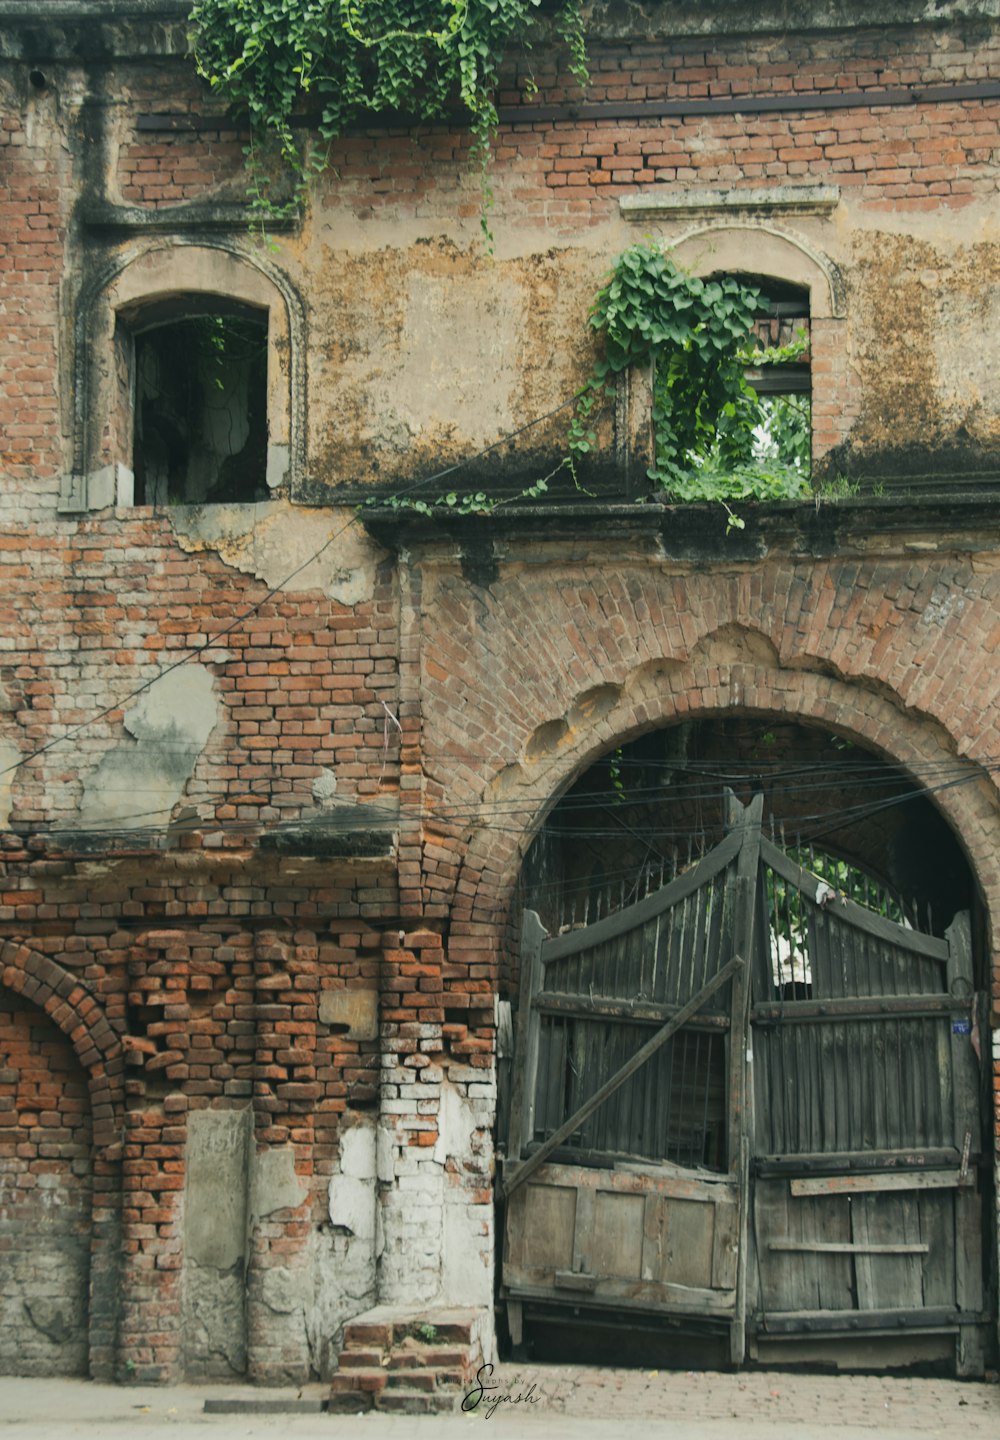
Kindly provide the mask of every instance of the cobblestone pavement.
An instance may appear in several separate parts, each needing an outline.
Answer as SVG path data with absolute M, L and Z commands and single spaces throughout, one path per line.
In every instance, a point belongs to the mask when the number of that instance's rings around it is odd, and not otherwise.
M 492 1379 L 500 1383 L 500 1393 L 522 1394 L 533 1384 L 542 1401 L 533 1409 L 577 1418 L 612 1417 L 622 1422 L 657 1417 L 706 1421 L 738 1421 L 743 1425 L 815 1425 L 821 1420 L 824 1427 L 891 1428 L 919 1434 L 987 1436 L 1000 1440 L 1000 1385 L 940 1380 L 837 1375 L 818 1375 L 773 1371 L 733 1374 L 611 1369 L 589 1367 L 501 1365 Z
M 455 1440 L 486 1422 L 488 1436 L 549 1440 L 635 1440 L 638 1425 L 657 1440 L 771 1440 L 797 1440 L 822 1434 L 825 1440 L 870 1440 L 877 1429 L 880 1440 L 934 1437 L 1000 1437 L 1000 1386 L 927 1379 L 805 1375 L 785 1372 L 727 1374 L 613 1369 L 558 1365 L 500 1365 L 485 1379 L 498 1384 L 472 1413 L 441 1416 L 282 1414 L 205 1414 L 205 1399 L 284 1402 L 300 1397 L 317 1403 L 327 1394 L 324 1385 L 286 1392 L 240 1386 L 110 1387 L 73 1380 L 0 1379 L 0 1437 L 4 1440 L 105 1440 L 105 1436 L 150 1440 L 165 1433 L 195 1440 L 404 1440 Z M 490 1413 L 485 1404 L 488 1398 L 505 1397 Z

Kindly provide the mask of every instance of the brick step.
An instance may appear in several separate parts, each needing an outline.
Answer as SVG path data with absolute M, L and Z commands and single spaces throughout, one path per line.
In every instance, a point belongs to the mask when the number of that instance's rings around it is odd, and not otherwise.
M 410 1337 L 427 1344 L 438 1345 L 442 1342 L 457 1343 L 468 1345 L 472 1343 L 474 1322 L 470 1319 L 459 1318 L 449 1319 L 436 1317 L 425 1322 L 433 1327 L 435 1333 L 432 1339 L 414 1333 L 414 1323 L 397 1323 L 394 1327 L 394 1343 L 399 1343 Z
M 472 1344 L 475 1318 L 460 1312 L 443 1312 L 436 1315 L 429 1315 L 425 1322 L 419 1316 L 396 1320 L 350 1321 L 344 1326 L 344 1348 L 367 1347 L 388 1349 L 410 1338 L 430 1344 L 451 1343 Z M 429 1340 L 417 1332 L 421 1323 L 432 1327 L 435 1337 Z
M 386 1390 L 379 1398 L 377 1408 L 379 1412 L 396 1411 L 409 1414 L 430 1413 L 453 1413 L 460 1403 L 458 1392 L 424 1392 L 413 1389 L 407 1390 Z
M 368 1346 L 389 1349 L 393 1343 L 393 1324 L 389 1322 L 350 1322 L 344 1326 L 344 1349 L 358 1346 Z
M 429 1392 L 439 1391 L 447 1389 L 454 1390 L 461 1388 L 465 1379 L 463 1370 L 425 1369 L 407 1369 L 394 1371 L 389 1369 L 386 1389 L 396 1390 L 407 1387 Z
M 363 1349 L 345 1349 L 341 1354 L 339 1360 L 340 1369 L 353 1368 L 377 1367 L 381 1366 L 384 1352 L 380 1349 L 367 1348 Z
M 389 1363 L 389 1369 L 428 1367 L 466 1367 L 470 1362 L 469 1350 L 456 1347 L 444 1349 L 422 1345 L 415 1348 L 396 1351 L 392 1353 Z M 340 1364 L 344 1363 L 343 1355 Z
M 331 1378 L 331 1393 L 338 1393 L 350 1391 L 363 1391 L 376 1392 L 385 1388 L 388 1380 L 388 1371 L 382 1367 L 341 1368 Z
M 467 1311 L 441 1311 L 395 1317 L 376 1315 L 347 1323 L 338 1370 L 331 1382 L 329 1410 L 341 1414 L 391 1410 L 403 1413 L 446 1413 L 456 1410 L 477 1368 L 478 1345 L 473 1336 L 477 1318 Z

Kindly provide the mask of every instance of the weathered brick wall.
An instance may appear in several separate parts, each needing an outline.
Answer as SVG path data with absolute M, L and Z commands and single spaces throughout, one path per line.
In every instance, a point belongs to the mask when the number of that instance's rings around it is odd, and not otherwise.
M 64 273 L 67 218 L 73 202 L 72 174 L 51 105 L 31 94 L 24 74 L 0 77 L 5 114 L 0 125 L 0 422 L 0 472 L 4 477 L 0 498 L 6 528 L 13 517 L 49 518 L 63 461 L 58 368 L 60 284 Z
M 249 1332 L 243 1339 L 244 1363 L 257 1379 L 302 1378 L 329 1367 L 336 1328 L 353 1310 L 338 1289 L 337 1246 L 329 1232 L 328 1181 L 338 1170 L 340 1124 L 344 1116 L 372 1117 L 379 1098 L 379 1046 L 375 1032 L 359 1039 L 345 1026 L 318 1016 L 323 994 L 351 991 L 379 995 L 382 936 L 359 918 L 359 896 L 350 884 L 301 887 L 264 884 L 243 887 L 260 917 L 205 922 L 199 911 L 221 900 L 224 887 L 206 882 L 191 909 L 177 897 L 191 889 L 187 876 L 157 887 L 119 880 L 104 884 L 105 903 L 83 908 L 116 912 L 113 919 L 79 918 L 79 905 L 66 898 L 70 863 L 35 862 L 8 850 L 7 870 L 32 869 L 49 918 L 30 927 L 37 965 L 64 976 L 74 1005 L 60 1013 L 64 1032 L 78 1033 L 81 1004 L 104 1018 L 124 1043 L 126 1068 L 112 1133 L 121 1167 L 100 1159 L 105 1231 L 121 1217 L 120 1317 L 100 1313 L 98 1329 L 111 1331 L 94 1363 L 124 1378 L 162 1379 L 239 1373 L 233 1364 L 212 1367 L 212 1354 L 233 1352 L 232 1340 L 211 1303 L 204 1306 L 205 1346 L 183 1350 L 183 1243 L 188 1115 L 208 1109 L 251 1115 L 257 1176 L 247 1172 L 250 1247 L 247 1253 Z M 89 1207 L 91 1095 L 70 1087 L 63 1107 L 55 1082 L 38 1079 L 48 1052 L 72 1054 L 69 1040 L 25 1002 L 15 1000 L 22 1030 L 30 1014 L 55 1038 L 31 1072 L 20 1065 L 17 1035 L 4 1024 L 5 1079 L 18 1095 L 5 1104 L 0 1156 L 11 1184 L 51 1184 L 31 1177 L 57 1168 L 51 1155 L 84 1156 Z M 66 1317 L 78 1370 L 87 1366 L 86 1285 L 81 1312 Z M 47 1129 L 65 1109 L 66 1123 L 84 1127 L 81 1136 Z M 24 1288 L 24 1238 L 12 1304 Z M 171 910 L 170 929 L 141 918 Z M 393 888 L 383 889 L 381 913 L 394 909 Z M 84 1262 L 89 1254 L 90 1213 L 81 1240 Z M 82 862 L 91 890 L 95 861 Z M 284 912 L 283 928 L 274 928 L 273 909 Z M 116 1242 L 98 1226 L 97 1242 Z M 8 1109 L 19 1126 L 7 1128 Z M 24 932 L 14 920 L 4 930 Z
M 119 133 L 114 182 L 115 197 L 125 204 L 160 207 L 219 194 L 241 198 L 246 186 L 243 149 L 249 138 L 244 130 L 235 126 L 217 103 L 206 103 L 205 89 L 187 84 L 177 87 L 177 75 L 161 66 L 138 69 L 131 75 L 128 93 L 116 97 L 116 129 Z
M 88 1296 L 90 1276 L 93 1169 L 90 1105 L 85 1075 L 67 1037 L 36 1007 L 5 989 L 0 994 L 0 1373 L 29 1375 L 88 1374 Z
M 907 476 L 927 463 L 940 483 L 990 468 L 1000 450 L 992 318 L 1000 101 L 986 93 L 931 96 L 925 91 L 1000 79 L 998 31 L 984 23 L 694 39 L 686 20 L 672 38 L 594 43 L 590 94 L 580 98 L 546 49 L 532 56 L 538 94 L 505 93 L 494 168 L 496 257 L 479 247 L 479 197 L 461 128 L 367 129 L 339 140 L 304 221 L 265 261 L 304 300 L 298 359 L 307 454 L 302 474 L 274 505 L 196 515 L 139 509 L 58 515 L 55 501 L 90 421 L 94 456 L 113 457 L 120 417 L 77 415 L 84 312 L 119 266 L 196 235 L 198 213 L 170 207 L 241 197 L 240 145 L 179 55 L 124 59 L 112 75 L 62 55 L 35 89 L 18 61 L 0 73 L 9 114 L 0 131 L 0 505 L 0 770 L 4 808 L 0 932 L 5 957 L 0 1064 L 37 1031 L 50 1078 L 83 1073 L 46 1112 L 77 1126 L 68 1170 L 37 1172 L 0 1115 L 1 1176 L 16 1176 L 18 1205 L 34 1174 L 92 1206 L 90 1265 L 89 1363 L 81 1300 L 61 1352 L 97 1375 L 154 1380 L 232 1376 L 298 1381 L 331 1369 L 344 1321 L 373 1303 L 492 1302 L 494 998 L 517 978 L 500 964 L 509 901 L 525 849 L 552 799 L 597 756 L 652 727 L 719 712 L 789 715 L 844 733 L 905 765 L 947 755 L 970 777 L 939 801 L 966 848 L 990 913 L 1000 904 L 993 765 L 1000 746 L 991 660 L 999 640 L 991 520 L 906 526 L 868 515 L 854 532 L 811 512 L 794 534 L 672 536 L 669 523 L 614 538 L 612 525 L 469 528 L 426 543 L 418 526 L 379 550 L 346 512 L 323 511 L 341 487 L 397 489 L 462 461 L 447 486 L 539 478 L 563 453 L 565 412 L 471 466 L 468 458 L 569 400 L 592 360 L 586 308 L 610 260 L 642 232 L 688 246 L 691 264 L 735 223 L 754 269 L 761 254 L 808 256 L 823 311 L 812 323 L 814 453 L 888 451 Z M 632 225 L 618 202 L 645 189 L 759 188 L 810 183 L 841 187 L 832 214 L 687 210 Z M 316 838 L 360 803 L 398 836 L 392 865 L 323 858 Z M 214 1154 L 223 1157 L 246 1242 L 231 1250 L 203 1230 Z M 260 260 L 238 221 L 207 215 L 212 242 L 247 265 Z M 303 819 L 311 829 L 296 851 L 264 854 L 259 845 Z M 912 87 L 905 104 L 884 103 L 883 87 Z M 191 831 L 163 829 L 186 806 Z M 155 705 L 135 693 L 162 675 Z
M 218 719 L 199 757 L 188 794 L 194 803 L 210 807 L 221 823 L 272 822 L 315 808 L 310 786 L 323 767 L 336 767 L 338 795 L 385 799 L 396 791 L 396 747 L 384 747 L 385 709 L 395 699 L 395 608 L 387 573 L 372 579 L 369 599 L 340 605 L 320 592 L 268 594 L 268 585 L 236 571 L 196 541 L 181 549 L 170 521 L 145 511 L 49 525 L 44 535 L 25 524 L 12 524 L 0 544 L 0 581 L 9 609 L 0 664 L 4 685 L 3 735 L 24 753 L 87 721 L 72 745 L 72 765 L 60 750 L 27 763 L 14 782 L 13 817 L 17 823 L 50 823 L 77 815 L 89 772 L 122 731 L 122 702 L 178 660 L 200 650 L 195 665 L 208 668 L 219 707 Z M 122 795 L 121 817 L 133 809 Z M 293 555 L 279 578 L 295 567 Z M 225 896 L 238 907 L 244 896 Z

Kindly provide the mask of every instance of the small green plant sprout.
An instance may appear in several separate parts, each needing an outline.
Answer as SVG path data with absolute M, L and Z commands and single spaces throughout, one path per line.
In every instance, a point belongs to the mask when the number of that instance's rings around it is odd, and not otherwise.
M 626 796 L 625 785 L 622 772 L 623 762 L 623 747 L 619 746 L 612 752 L 608 762 L 609 766 L 609 776 L 616 804 L 624 803 Z
M 414 1334 L 419 1338 L 429 1344 L 433 1344 L 439 1340 L 439 1331 L 432 1323 L 426 1322 L 421 1322 L 414 1326 Z

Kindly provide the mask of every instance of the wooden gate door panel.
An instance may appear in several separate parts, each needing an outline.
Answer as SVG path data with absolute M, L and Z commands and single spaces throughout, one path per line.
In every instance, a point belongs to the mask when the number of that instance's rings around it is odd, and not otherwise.
M 738 1209 L 732 1185 L 728 1181 L 706 1182 L 659 1175 L 547 1164 L 511 1195 L 505 1280 L 508 1292 L 523 1297 L 572 1296 L 574 1302 L 722 1316 L 731 1314 L 737 1289 Z
M 709 856 L 656 894 L 584 930 L 548 938 L 534 916 L 526 916 L 516 1080 L 504 1187 L 508 1200 L 503 1285 L 507 1298 L 647 1310 L 730 1322 L 733 1350 L 742 1358 L 741 1230 L 746 1218 L 747 1160 L 744 1127 L 747 967 L 736 948 L 751 941 L 759 803 Z
M 974 1000 L 967 916 L 957 917 L 945 940 L 923 935 L 852 904 L 762 840 L 760 900 L 771 911 L 754 959 L 752 1023 L 755 1180 L 750 1326 L 758 1336 L 933 1329 L 957 1334 L 982 1322 L 981 1245 L 966 1243 L 962 1231 L 979 1207 L 975 1161 L 980 1135 L 977 1058 L 971 1041 Z M 977 1349 L 968 1335 L 960 1348 Z

